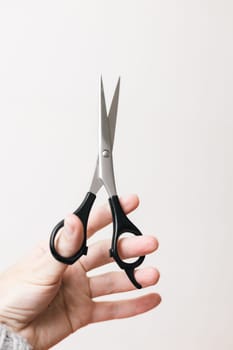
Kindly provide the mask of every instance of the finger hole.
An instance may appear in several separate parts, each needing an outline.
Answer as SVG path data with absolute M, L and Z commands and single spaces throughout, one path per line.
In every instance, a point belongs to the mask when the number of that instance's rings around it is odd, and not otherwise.
M 132 256 L 124 254 L 124 249 L 122 249 L 122 246 L 124 246 L 124 242 L 127 242 L 128 245 L 130 245 L 134 243 L 136 238 L 135 234 L 134 234 L 130 232 L 124 232 L 119 238 L 117 244 L 117 248 L 118 254 L 121 260 L 126 263 L 134 263 L 139 259 L 140 255 L 137 255 L 137 253 Z
M 54 244 L 56 249 L 58 253 L 64 257 L 69 257 L 75 254 L 81 248 L 84 238 L 84 233 L 83 226 L 79 218 L 72 214 L 68 216 L 67 216 L 64 222 L 64 226 L 60 228 L 56 235 Z
M 158 242 L 156 238 L 152 236 L 142 235 L 144 236 L 136 236 L 131 234 L 130 238 L 126 237 L 121 237 L 123 238 L 118 240 L 118 251 L 119 255 L 123 260 L 128 258 L 135 257 L 143 256 L 149 254 L 153 252 L 157 249 L 158 245 Z

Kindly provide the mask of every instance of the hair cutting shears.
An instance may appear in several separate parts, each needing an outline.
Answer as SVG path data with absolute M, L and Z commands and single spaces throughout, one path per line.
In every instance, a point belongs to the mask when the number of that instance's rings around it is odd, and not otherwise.
M 141 285 L 135 280 L 134 271 L 143 261 L 146 256 L 140 256 L 133 262 L 124 261 L 120 256 L 118 250 L 118 243 L 122 234 L 127 233 L 135 235 L 143 235 L 140 231 L 129 219 L 124 212 L 120 204 L 116 189 L 115 179 L 113 165 L 113 157 L 112 155 L 116 124 L 120 84 L 120 77 L 118 80 L 110 107 L 109 113 L 107 113 L 103 83 L 102 78 L 101 77 L 100 98 L 99 135 L 99 145 L 97 162 L 92 181 L 89 191 L 80 206 L 73 213 L 78 216 L 82 223 L 83 227 L 83 240 L 80 249 L 73 255 L 69 257 L 64 257 L 57 252 L 55 245 L 55 238 L 59 231 L 64 225 L 64 220 L 60 221 L 54 228 L 50 237 L 50 250 L 55 259 L 63 263 L 70 265 L 79 259 L 82 255 L 86 255 L 88 250 L 87 243 L 87 227 L 89 215 L 97 194 L 101 187 L 104 186 L 109 196 L 109 202 L 111 210 L 113 222 L 113 233 L 110 251 L 110 256 L 115 260 L 119 267 L 125 271 L 130 280 L 136 288 L 141 288 Z

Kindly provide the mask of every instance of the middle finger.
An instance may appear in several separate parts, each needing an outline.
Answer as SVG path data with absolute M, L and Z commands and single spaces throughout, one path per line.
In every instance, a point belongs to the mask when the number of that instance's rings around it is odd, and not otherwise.
M 155 251 L 158 247 L 158 242 L 156 238 L 152 236 L 148 236 L 144 235 L 145 236 L 136 236 L 132 238 L 123 238 L 119 240 L 119 254 L 122 259 L 137 257 L 149 254 Z M 109 249 L 111 245 L 111 240 L 104 240 L 93 244 L 89 248 L 88 252 L 88 256 L 82 256 L 80 260 L 82 265 L 87 272 L 93 269 L 109 263 L 113 262 L 113 258 L 110 257 L 109 253 Z

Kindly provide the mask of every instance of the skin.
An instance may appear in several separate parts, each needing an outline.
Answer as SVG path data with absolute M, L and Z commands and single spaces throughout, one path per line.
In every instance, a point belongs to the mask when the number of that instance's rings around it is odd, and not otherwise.
M 96 242 L 89 246 L 87 257 L 83 256 L 71 266 L 67 266 L 55 260 L 50 253 L 47 242 L 39 244 L 32 253 L 7 270 L 0 274 L 0 322 L 6 324 L 9 328 L 25 337 L 35 350 L 46 350 L 80 328 L 91 323 L 135 316 L 155 308 L 162 301 L 157 293 L 149 293 L 128 300 L 98 301 L 94 298 L 111 294 L 135 290 L 135 288 L 128 279 L 124 271 L 114 271 L 88 277 L 88 272 L 96 268 L 107 264 L 113 261 L 109 256 L 110 240 Z M 66 216 L 65 224 L 56 244 L 59 253 L 65 256 L 69 256 L 77 250 L 82 238 L 82 225 L 80 221 L 74 214 Z M 157 249 L 158 243 L 155 237 L 143 235 L 142 237 L 126 238 L 121 239 L 119 246 L 120 255 L 124 258 L 134 257 L 152 253 Z M 90 217 L 88 227 L 88 238 L 111 222 L 111 216 L 108 204 L 93 211 Z M 159 272 L 154 267 L 138 268 L 135 273 L 136 280 L 144 287 L 152 286 L 159 280 Z M 126 213 L 135 210 L 139 203 L 138 196 L 132 195 L 121 199 L 121 205 Z

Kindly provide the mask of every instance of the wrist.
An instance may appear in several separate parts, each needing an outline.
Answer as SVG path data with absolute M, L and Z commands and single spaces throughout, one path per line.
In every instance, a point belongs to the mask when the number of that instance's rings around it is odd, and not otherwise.
M 18 334 L 14 332 L 4 324 L 0 324 L 0 349 L 25 350 L 32 350 L 32 348 L 26 340 L 25 338 Z

